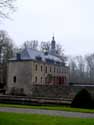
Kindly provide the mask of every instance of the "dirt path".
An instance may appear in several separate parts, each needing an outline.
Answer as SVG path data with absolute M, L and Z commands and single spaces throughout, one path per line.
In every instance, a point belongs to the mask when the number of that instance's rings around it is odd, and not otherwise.
M 0 107 L 0 112 L 14 112 L 19 113 L 23 113 L 27 114 L 25 113 L 32 114 L 45 114 L 53 116 L 61 116 L 68 117 L 83 118 L 94 118 L 94 113 L 86 113 L 74 112 L 62 111 L 50 110 L 36 109 L 31 109 L 17 108 L 2 107 Z

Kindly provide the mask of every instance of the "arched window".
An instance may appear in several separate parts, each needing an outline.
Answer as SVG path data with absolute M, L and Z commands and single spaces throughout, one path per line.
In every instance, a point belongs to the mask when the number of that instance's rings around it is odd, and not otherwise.
M 37 83 L 37 75 L 35 78 L 35 83 Z
M 16 76 L 13 77 L 13 82 L 16 83 Z
M 54 73 L 55 71 L 55 66 L 54 68 Z
M 51 66 L 50 68 L 50 73 L 51 71 Z
M 57 69 L 57 74 L 58 72 L 58 67 Z
M 47 65 L 45 68 L 45 73 L 47 73 Z
M 41 73 L 42 71 L 42 65 L 41 67 Z

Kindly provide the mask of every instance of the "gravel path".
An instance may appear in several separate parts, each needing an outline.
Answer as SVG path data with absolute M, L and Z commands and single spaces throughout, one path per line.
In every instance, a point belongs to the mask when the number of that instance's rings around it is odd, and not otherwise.
M 83 118 L 94 118 L 94 113 L 86 113 L 74 112 L 62 111 L 50 110 L 36 109 L 31 109 L 17 108 L 2 107 L 0 107 L 0 112 L 12 112 L 21 113 L 36 114 L 45 114 L 53 116 L 61 116 L 68 117 Z

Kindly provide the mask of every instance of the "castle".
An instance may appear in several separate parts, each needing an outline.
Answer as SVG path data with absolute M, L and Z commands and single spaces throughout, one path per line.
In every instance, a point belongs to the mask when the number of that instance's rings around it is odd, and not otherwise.
M 46 52 L 43 52 L 29 48 L 26 48 L 19 53 L 16 54 L 16 57 L 13 58 L 9 60 L 8 67 L 8 71 L 7 88 L 9 94 L 12 91 L 16 91 L 14 90 L 21 91 L 25 91 L 23 92 L 27 95 L 30 95 L 32 92 L 32 86 L 35 85 L 62 85 L 67 86 L 69 82 L 69 68 L 65 65 L 64 61 L 56 52 L 56 42 L 54 37 L 53 35 L 51 43 L 51 47 L 50 51 Z

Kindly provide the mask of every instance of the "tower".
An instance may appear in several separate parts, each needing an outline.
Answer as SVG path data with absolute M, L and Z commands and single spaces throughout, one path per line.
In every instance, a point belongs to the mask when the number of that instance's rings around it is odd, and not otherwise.
M 51 51 L 55 51 L 55 44 L 56 44 L 54 36 L 52 37 L 51 46 Z

